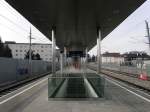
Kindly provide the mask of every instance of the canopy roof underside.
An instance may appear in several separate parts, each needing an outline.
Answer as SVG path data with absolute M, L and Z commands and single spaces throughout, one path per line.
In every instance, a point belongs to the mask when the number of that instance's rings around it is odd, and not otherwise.
M 97 32 L 97 27 L 100 27 L 102 34 L 102 38 L 103 38 L 107 35 L 115 28 L 134 11 L 146 0 L 5 0 L 17 10 L 27 19 L 49 38 L 51 39 L 51 30 L 53 26 L 56 28 L 56 42 L 58 47 L 62 48 L 65 46 L 71 49 L 83 49 L 86 47 L 91 48 L 96 44 Z

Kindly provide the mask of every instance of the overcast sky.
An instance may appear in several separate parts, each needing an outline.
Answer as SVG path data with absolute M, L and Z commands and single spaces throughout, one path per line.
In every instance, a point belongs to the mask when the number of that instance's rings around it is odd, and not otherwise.
M 120 52 L 122 53 L 130 51 L 144 51 L 150 54 L 150 50 L 147 44 L 144 44 L 148 42 L 148 39 L 144 36 L 146 36 L 146 28 L 145 21 L 146 19 L 149 23 L 150 26 L 150 0 L 147 0 L 146 2 L 133 13 L 123 22 L 112 32 L 106 37 L 103 39 L 102 44 L 102 52 L 107 52 L 105 51 L 114 52 Z M 97 53 L 96 46 L 90 51 L 91 54 L 95 54 Z
M 130 51 L 145 51 L 149 53 L 150 51 L 148 45 L 144 43 L 148 42 L 146 37 L 146 30 L 145 21 L 146 19 L 149 23 L 150 21 L 150 0 L 147 0 L 146 2 L 131 15 L 113 31 L 113 32 L 103 39 L 102 44 L 102 52 L 107 52 L 105 51 L 114 52 L 120 52 L 122 53 Z M 0 35 L 3 41 L 15 41 L 19 43 L 25 43 L 29 42 L 29 33 L 30 27 L 31 25 L 33 37 L 36 39 L 32 40 L 33 43 L 50 43 L 50 41 L 41 33 L 33 26 L 23 17 L 16 11 L 7 3 L 3 0 L 0 0 Z M 96 54 L 96 45 L 90 52 L 90 54 Z
M 19 43 L 28 43 L 29 41 L 29 36 L 30 26 L 31 26 L 33 37 L 34 38 L 36 38 L 32 40 L 32 42 L 37 43 L 50 43 L 50 41 L 41 33 L 33 26 L 22 16 L 14 9 L 7 3 L 6 4 L 5 0 L 0 0 L 0 35 L 3 41 L 15 41 Z

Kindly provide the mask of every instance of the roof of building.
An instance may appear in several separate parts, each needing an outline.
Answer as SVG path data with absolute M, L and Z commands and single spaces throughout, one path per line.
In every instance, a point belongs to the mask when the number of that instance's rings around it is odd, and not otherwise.
M 84 50 L 87 48 L 90 50 L 96 43 L 98 31 L 99 28 L 101 31 L 102 39 L 108 35 L 111 32 L 122 22 L 133 12 L 147 0 L 5 0 L 12 6 L 34 25 L 43 33 L 50 39 L 51 39 L 51 29 L 55 29 L 55 35 L 57 46 L 62 49 L 64 49 L 64 46 L 69 48 L 73 51 L 77 51 Z
M 25 45 L 29 45 L 29 43 L 17 43 L 14 41 L 5 41 L 4 45 L 5 44 L 20 44 Z M 53 44 L 41 43 L 32 43 L 32 45 L 51 45 Z
M 124 57 L 119 53 L 111 53 L 107 52 L 101 55 L 104 57 Z

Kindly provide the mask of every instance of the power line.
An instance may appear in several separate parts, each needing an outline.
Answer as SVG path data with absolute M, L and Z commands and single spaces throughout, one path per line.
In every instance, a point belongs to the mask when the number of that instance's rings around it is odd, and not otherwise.
M 37 41 L 41 41 L 45 43 L 46 42 L 48 41 L 41 38 L 38 38 L 33 36 Z M 46 38 L 45 37 L 45 39 L 46 39 Z
M 28 22 L 30 24 L 34 27 L 29 21 L 25 18 L 16 10 L 6 2 L 5 3 L 4 5 L 1 1 L 0 4 L 0 5 L 7 9 L 14 17 L 18 16 L 16 17 L 22 17 L 19 19 L 21 19 Z M 22 29 L 23 31 L 28 32 L 30 32 L 28 30 L 17 24 L 5 16 L 4 15 L 0 15 L 2 17 L 7 20 L 11 23 L 12 23 L 16 26 Z M 39 32 L 41 31 L 37 30 L 36 26 L 35 29 L 40 33 L 42 33 L 39 35 L 41 35 L 46 38 L 44 34 L 43 36 L 43 33 Z M 15 11 L 12 11 L 13 10 Z M 15 17 L 15 19 L 16 19 L 16 18 Z
M 14 17 L 15 19 L 16 17 L 17 16 L 19 15 L 21 18 L 21 19 L 25 19 L 21 14 L 10 5 L 5 1 L 4 0 L 4 5 L 1 1 L 0 4 L 0 5 L 7 9 L 8 11 L 9 9 L 9 11 Z M 12 10 L 13 10 L 13 11 L 12 12 Z M 27 19 L 27 21 L 28 21 L 28 20 Z
M 128 34 L 133 32 L 133 31 L 137 30 L 137 26 L 141 25 L 143 23 L 144 24 L 145 19 L 142 20 L 136 24 L 129 28 L 124 32 L 116 36 L 120 36 L 120 38 L 123 34 L 123 37 L 126 32 L 128 33 Z M 150 17 L 146 18 L 147 19 L 145 20 L 150 19 Z
M 22 27 L 11 20 L 4 16 L 0 14 L 0 16 L 7 20 L 8 21 L 16 26 L 20 29 L 21 28 L 24 32 L 28 33 L 28 31 Z M 8 27 L 11 31 L 12 29 L 11 28 L 7 26 L 7 29 Z M 41 37 L 36 36 L 36 37 L 41 38 Z M 17 32 L 14 30 L 13 30 L 13 31 Z M 40 33 L 39 30 L 38 33 Z M 40 34 L 40 35 L 44 36 L 41 34 Z M 3 23 L 3 25 L 4 25 L 4 24 Z M 5 26 L 6 26 L 6 25 L 5 24 Z
M 2 25 L 7 28 L 11 31 L 17 33 L 15 34 L 19 34 L 19 35 L 24 37 L 26 38 L 28 37 L 22 36 L 25 34 L 23 34 L 19 32 L 18 32 L 12 28 L 5 24 L 0 23 Z M 42 38 L 38 36 L 34 36 L 36 39 L 44 42 L 48 40 L 43 41 L 44 36 L 43 38 Z M 45 39 L 46 39 L 46 38 L 45 37 Z
M 24 21 L 26 21 L 34 27 L 32 24 L 18 12 L 13 7 L 9 6 L 9 4 L 6 2 L 7 4 L 4 5 L 4 4 L 2 4 L 1 2 L 0 3 L 4 7 L 7 8 L 8 10 L 10 10 L 11 14 L 14 15 L 14 17 L 16 17 L 16 16 L 21 17 L 21 19 L 23 19 Z M 9 18 L 1 14 L 0 16 L 3 17 L 4 19 L 7 19 L 10 22 L 14 24 L 15 25 L 25 31 L 25 32 L 30 32 L 28 30 L 17 24 L 11 20 Z M 37 30 L 37 28 L 35 28 L 36 30 L 41 33 L 39 30 Z M 14 11 L 11 10 L 12 8 Z M 7 6 L 6 6 L 7 5 Z M 14 14 L 13 13 L 14 13 Z M 16 18 L 15 18 L 16 19 Z
M 23 27 L 17 24 L 5 16 L 1 14 L 0 13 L 0 17 L 1 17 L 13 24 L 19 28 L 21 28 L 23 31 L 28 32 L 28 30 L 23 28 Z
M 20 36 L 27 38 L 28 37 L 23 36 L 23 34 L 21 34 L 22 33 L 15 31 L 17 30 L 12 29 L 6 25 L 5 25 L 1 23 L 0 24 L 7 28 L 11 31 L 17 33 L 15 34 L 20 34 Z

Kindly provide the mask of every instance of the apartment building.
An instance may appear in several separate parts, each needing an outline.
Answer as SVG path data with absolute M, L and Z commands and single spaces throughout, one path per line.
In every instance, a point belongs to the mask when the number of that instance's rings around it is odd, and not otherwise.
M 32 43 L 32 44 L 31 48 L 34 54 L 37 54 L 37 52 L 40 56 L 42 60 L 51 62 L 52 60 L 52 45 L 50 44 L 44 44 L 36 43 Z M 8 41 L 6 41 L 5 44 L 8 45 L 12 52 L 13 58 L 18 59 L 24 59 L 25 57 L 25 56 L 29 50 L 29 45 L 30 47 L 29 43 L 19 43 Z

